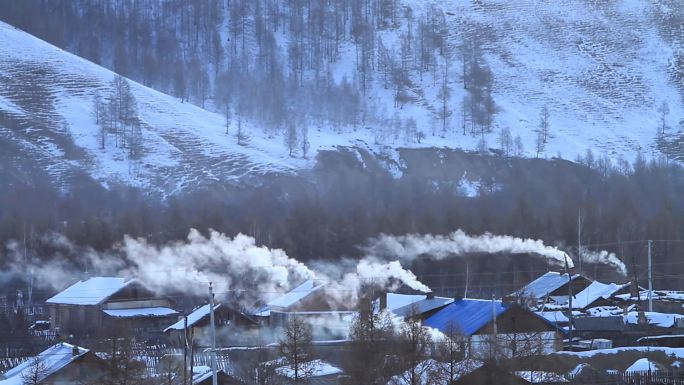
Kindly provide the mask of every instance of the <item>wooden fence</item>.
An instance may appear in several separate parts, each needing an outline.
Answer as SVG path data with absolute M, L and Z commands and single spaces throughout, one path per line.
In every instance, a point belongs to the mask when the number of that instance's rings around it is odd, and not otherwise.
M 594 385 L 680 385 L 684 385 L 684 371 L 638 371 L 634 372 L 609 374 L 604 374 L 594 377 L 588 377 L 580 375 L 576 377 L 571 376 L 567 377 L 571 384 Z

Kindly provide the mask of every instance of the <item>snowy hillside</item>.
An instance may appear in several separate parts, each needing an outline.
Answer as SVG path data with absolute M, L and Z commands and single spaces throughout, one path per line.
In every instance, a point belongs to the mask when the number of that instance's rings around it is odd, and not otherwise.
M 681 96 L 668 71 L 673 59 L 673 48 L 659 33 L 659 12 L 674 12 L 652 1 L 628 0 L 611 2 L 567 0 L 548 2 L 530 0 L 510 1 L 483 1 L 479 6 L 468 2 L 456 2 L 444 7 L 451 16 L 454 31 L 479 31 L 487 58 L 494 74 L 495 101 L 502 108 L 498 118 L 499 123 L 524 136 L 528 145 L 533 143 L 532 129 L 538 127 L 541 107 L 546 104 L 550 110 L 552 138 L 545 152 L 552 156 L 559 152 L 566 158 L 573 159 L 575 154 L 590 148 L 613 157 L 623 154 L 630 160 L 637 149 L 652 155 L 660 117 L 657 109 L 664 100 L 670 107 L 667 123 L 672 131 L 679 132 L 679 122 L 683 115 Z
M 680 48 L 678 41 L 664 38 L 660 30 L 662 14 L 676 11 L 652 1 L 630 0 L 611 2 L 568 0 L 548 2 L 532 0 L 487 0 L 450 2 L 428 1 L 405 2 L 417 9 L 438 6 L 446 16 L 451 44 L 455 45 L 456 59 L 450 71 L 451 105 L 450 132 L 445 139 L 440 139 L 438 114 L 440 107 L 439 80 L 428 77 L 420 84 L 424 99 L 397 111 L 400 117 L 414 116 L 418 121 L 419 128 L 429 134 L 425 143 L 473 149 L 477 149 L 478 135 L 461 135 L 463 99 L 466 94 L 460 73 L 462 65 L 459 51 L 463 42 L 477 40 L 493 76 L 493 97 L 498 108 L 491 132 L 485 135 L 488 148 L 499 148 L 499 135 L 501 128 L 509 128 L 513 137 L 520 135 L 523 141 L 526 156 L 534 157 L 536 133 L 540 123 L 540 113 L 545 105 L 549 109 L 551 138 L 541 153 L 541 157 L 561 156 L 571 161 L 591 148 L 596 156 L 604 154 L 614 160 L 622 156 L 631 162 L 638 150 L 650 157 L 659 154 L 656 137 L 661 123 L 658 108 L 665 101 L 671 110 L 666 117 L 665 141 L 681 136 L 680 121 L 684 116 L 680 88 L 672 79 L 672 65 Z M 385 110 L 392 111 L 392 97 L 377 83 L 372 95 Z M 681 148 L 669 148 L 675 157 L 681 152 Z
M 393 161 L 392 174 L 402 176 L 398 148 L 413 147 L 499 148 L 502 129 L 506 129 L 523 144 L 514 152 L 526 156 L 575 158 L 591 148 L 595 155 L 632 160 L 638 150 L 651 157 L 665 147 L 674 158 L 679 155 L 680 122 L 684 112 L 673 66 L 680 52 L 679 40 L 664 33 L 662 21 L 673 10 L 664 6 L 668 1 L 627 0 L 612 2 L 565 0 L 550 2 L 497 0 L 458 2 L 416 0 L 403 2 L 391 23 L 381 23 L 368 39 L 372 44 L 369 62 L 361 64 L 359 45 L 351 37 L 355 31 L 345 30 L 324 70 L 308 65 L 298 76 L 290 58 L 293 41 L 285 29 L 274 28 L 274 67 L 283 74 L 294 74 L 292 79 L 278 80 L 286 84 L 308 84 L 299 91 L 273 90 L 275 104 L 261 108 L 259 97 L 246 96 L 253 105 L 240 122 L 249 137 L 245 145 L 238 145 L 235 136 L 238 123 L 233 118 L 226 133 L 225 116 L 207 110 L 222 111 L 219 82 L 222 67 L 232 67 L 239 56 L 220 58 L 202 68 L 217 75 L 208 82 L 211 93 L 203 110 L 196 96 L 190 95 L 192 104 L 136 83 L 131 86 L 137 100 L 142 129 L 143 158 L 130 160 L 127 151 L 110 144 L 101 150 L 93 109 L 94 92 L 107 93 L 114 73 L 5 24 L 0 25 L 0 144 L 6 164 L 14 163 L 20 171 L 29 166 L 45 171 L 62 185 L 69 176 L 85 175 L 105 184 L 116 181 L 170 193 L 209 183 L 242 180 L 273 173 L 291 172 L 314 165 L 316 151 L 340 146 L 364 148 Z M 320 74 L 342 90 L 346 81 L 354 91 L 344 94 L 361 98 L 360 104 L 339 111 L 357 111 L 359 117 L 343 117 L 333 122 L 317 116 L 316 96 L 307 94 Z M 473 91 L 465 88 L 473 71 L 469 50 L 477 46 L 479 64 L 491 71 L 491 82 L 484 85 L 493 100 L 491 122 L 485 130 L 467 103 Z M 540 113 L 545 106 L 549 109 L 550 137 L 542 150 L 536 151 Z M 256 71 L 261 70 L 254 36 L 242 30 L 242 47 L 232 47 L 254 57 Z M 657 108 L 666 101 L 670 109 L 665 117 L 667 129 L 659 144 L 656 136 L 662 120 Z M 424 36 L 446 39 L 446 45 L 435 44 L 425 56 L 419 57 Z M 251 95 L 250 83 L 229 89 L 237 112 L 240 95 Z M 291 108 L 287 123 L 271 117 L 283 102 Z M 230 50 L 230 22 L 221 22 L 216 28 Z M 297 143 L 288 152 L 288 124 L 297 126 Z M 303 157 L 301 125 L 308 127 L 309 157 Z M 322 103 L 320 116 L 334 116 L 330 101 Z M 364 64 L 374 71 L 359 86 Z M 445 28 L 430 35 L 423 30 L 431 25 Z M 273 125 L 267 128 L 258 115 L 268 116 Z M 298 117 L 299 108 L 308 108 L 307 116 Z M 252 28 L 251 15 L 244 24 Z M 139 71 L 128 69 L 134 79 Z M 338 96 L 338 105 L 348 101 Z
M 143 156 L 141 160 L 130 160 L 126 150 L 114 146 L 113 140 L 102 151 L 98 139 L 98 129 L 93 112 L 93 96 L 97 90 L 107 92 L 114 73 L 37 39 L 4 23 L 0 23 L 0 135 L 1 151 L 6 154 L 12 153 L 22 162 L 35 162 L 35 167 L 47 172 L 57 183 L 66 183 L 67 178 L 85 172 L 104 184 L 115 181 L 142 187 L 153 187 L 161 192 L 173 193 L 187 187 L 215 181 L 223 181 L 291 170 L 296 164 L 280 151 L 281 143 L 274 144 L 257 136 L 252 137 L 245 146 L 238 146 L 233 138 L 225 134 L 225 118 L 138 84 L 132 84 L 132 89 L 137 101 L 142 126 Z

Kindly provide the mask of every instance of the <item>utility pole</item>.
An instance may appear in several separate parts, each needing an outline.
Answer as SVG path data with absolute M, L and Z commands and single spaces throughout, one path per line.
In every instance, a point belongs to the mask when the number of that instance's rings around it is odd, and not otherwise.
M 188 360 L 188 334 L 187 336 L 188 331 L 188 327 L 187 312 L 184 316 L 184 357 L 183 380 L 183 385 L 187 385 L 187 380 Z
M 495 359 L 495 355 L 497 339 L 498 330 L 497 321 L 497 316 L 495 296 L 492 292 L 491 308 L 492 312 L 493 328 L 492 336 L 490 344 L 490 359 L 493 360 Z
M 578 257 L 579 273 L 582 274 L 583 272 L 581 242 L 581 210 L 578 210 L 578 234 L 577 232 L 578 240 Z
M 569 298 L 568 305 L 569 309 L 568 310 L 568 318 L 570 322 L 569 329 L 569 337 L 570 349 L 572 352 L 573 342 L 573 336 L 574 324 L 573 313 L 572 300 L 573 296 L 572 287 L 572 278 L 568 262 L 568 257 L 566 254 L 565 259 L 565 265 L 566 273 L 568 276 L 568 292 Z
M 216 348 L 216 334 L 215 327 L 214 304 L 214 296 L 212 283 L 210 281 L 209 286 L 209 297 L 210 319 L 210 327 L 211 349 L 211 358 L 212 380 L 212 385 L 218 385 L 217 376 Z
M 653 292 L 652 281 L 652 240 L 648 240 L 648 306 L 649 312 L 653 312 L 652 294 L 653 296 L 652 290 Z
M 468 298 L 468 294 L 469 278 L 469 264 L 466 260 L 466 274 L 465 278 L 466 282 L 465 283 L 465 288 L 463 297 L 466 298 Z

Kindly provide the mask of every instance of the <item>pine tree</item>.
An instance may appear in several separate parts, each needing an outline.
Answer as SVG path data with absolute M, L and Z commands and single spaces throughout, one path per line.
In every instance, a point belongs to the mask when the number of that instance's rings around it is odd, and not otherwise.
M 288 321 L 284 331 L 284 335 L 279 344 L 279 352 L 283 357 L 287 365 L 293 373 L 291 381 L 295 384 L 299 384 L 305 382 L 313 373 L 314 368 L 309 364 L 313 358 L 312 343 L 313 339 L 311 326 L 300 317 L 293 315 Z

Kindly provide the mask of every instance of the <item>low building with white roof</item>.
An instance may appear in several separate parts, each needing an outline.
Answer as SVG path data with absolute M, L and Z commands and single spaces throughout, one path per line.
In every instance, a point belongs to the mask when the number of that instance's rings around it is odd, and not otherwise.
M 52 327 L 61 334 L 86 335 L 98 335 L 105 331 L 114 331 L 118 329 L 133 330 L 137 333 L 150 334 L 160 334 L 163 328 L 169 324 L 178 314 L 173 308 L 175 304 L 168 298 L 158 296 L 135 279 L 129 279 L 117 277 L 93 277 L 86 280 L 78 281 L 47 300 L 46 302 L 50 308 L 50 319 Z
M 98 379 L 102 377 L 105 369 L 105 363 L 90 350 L 66 343 L 58 343 L 4 373 L 0 378 L 0 385 L 22 385 L 30 383 L 57 385 L 98 383 Z

